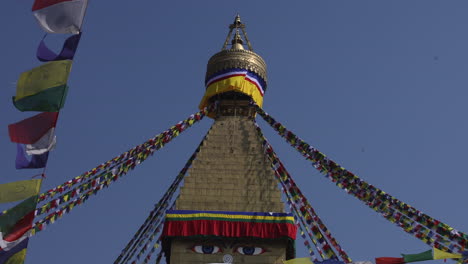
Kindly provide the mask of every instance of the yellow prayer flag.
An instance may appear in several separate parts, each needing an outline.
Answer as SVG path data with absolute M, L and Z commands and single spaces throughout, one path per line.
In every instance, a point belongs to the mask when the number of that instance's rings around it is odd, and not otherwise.
M 297 258 L 286 261 L 283 261 L 284 264 L 313 264 L 313 262 L 309 259 L 311 258 L 306 257 L 304 258 Z
M 24 263 L 26 255 L 26 248 L 25 248 L 11 256 L 11 257 L 4 262 L 4 264 L 15 264 Z
M 40 188 L 42 179 L 33 179 L 31 180 L 27 180 L 8 183 L 4 184 L 0 184 L 0 203 L 5 203 L 12 202 L 25 199 L 30 197 L 39 193 Z
M 21 74 L 17 83 L 17 87 L 15 100 L 18 100 L 24 97 L 33 95 L 50 88 L 66 85 L 71 68 L 72 61 L 68 60 L 62 60 L 60 61 L 55 61 L 46 63 L 29 71 L 25 72 Z
M 462 255 L 460 254 L 456 254 L 450 253 L 440 250 L 436 248 L 433 248 L 433 258 L 436 259 L 451 259 L 462 258 Z

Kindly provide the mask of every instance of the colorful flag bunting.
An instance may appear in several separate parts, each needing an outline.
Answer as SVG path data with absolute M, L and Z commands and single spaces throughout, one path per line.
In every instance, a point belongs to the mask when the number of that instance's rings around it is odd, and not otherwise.
M 18 181 L 4 184 L 0 184 L 0 203 L 5 203 L 12 202 L 25 199 L 35 195 L 39 192 L 42 180 L 43 179 L 34 179 L 30 180 Z
M 306 258 L 297 258 L 285 261 L 282 262 L 285 264 L 313 264 L 313 263 L 310 259 L 309 257 L 304 257 Z
M 38 47 L 36 55 L 39 60 L 44 62 L 64 60 L 73 60 L 79 42 L 81 37 L 81 33 L 80 33 L 67 38 L 59 54 L 57 54 L 46 46 L 44 39 L 42 39 Z
M 387 257 L 380 257 L 375 259 L 376 260 L 376 264 L 403 264 L 405 263 L 403 258 Z
M 27 144 L 25 145 L 26 153 L 29 155 L 38 155 L 43 154 L 51 150 L 55 147 L 56 141 L 56 137 L 54 133 L 55 129 L 56 128 L 50 128 L 49 131 L 36 142 L 33 144 Z
M 51 128 L 55 127 L 58 116 L 58 112 L 45 112 L 23 120 L 17 123 L 11 124 L 8 126 L 10 139 L 13 142 L 25 144 L 34 144 L 44 136 Z
M 17 144 L 17 153 L 15 163 L 15 168 L 18 169 L 32 169 L 43 168 L 46 166 L 48 159 L 49 152 L 46 152 L 42 154 L 38 155 L 32 155 L 30 160 L 27 157 L 24 148 L 24 144 Z
M 14 264 L 19 263 L 23 263 L 25 257 L 27 244 L 28 244 L 28 238 L 32 227 L 32 223 L 34 219 L 34 213 L 37 202 L 37 192 L 36 195 L 31 197 L 0 215 L 0 263 L 9 263 Z
M 86 0 L 35 0 L 34 4 L 32 8 L 33 13 L 43 30 L 49 33 L 58 33 L 65 34 L 70 33 L 75 34 L 80 32 L 81 27 L 84 17 L 88 1 Z
M 29 71 L 22 73 L 19 78 L 17 85 L 16 96 L 13 97 L 13 103 L 18 110 L 23 111 L 32 111 L 55 112 L 63 107 L 68 89 L 67 84 L 68 77 L 71 70 L 72 61 L 68 60 L 60 60 L 46 63 Z
M 298 137 L 257 106 L 256 111 L 269 124 L 292 146 L 302 154 L 306 159 L 311 161 L 314 168 L 315 168 L 325 175 L 339 187 L 360 200 L 377 212 L 382 214 L 385 218 L 400 227 L 406 232 L 428 244 L 446 251 L 463 251 L 468 244 L 468 235 L 455 229 L 440 221 L 431 217 L 426 214 L 386 193 L 372 185 L 364 181 L 335 162 L 327 157 L 321 152 Z

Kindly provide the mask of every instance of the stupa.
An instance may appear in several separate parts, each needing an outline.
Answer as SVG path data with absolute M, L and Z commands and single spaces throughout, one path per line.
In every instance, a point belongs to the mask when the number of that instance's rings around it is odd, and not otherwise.
M 189 170 L 176 202 L 175 209 L 167 212 L 163 238 L 163 247 L 167 262 L 180 264 L 211 263 L 280 263 L 294 256 L 294 243 L 296 228 L 292 215 L 284 212 L 285 206 L 281 199 L 281 194 L 271 166 L 267 159 L 254 123 L 255 111 L 253 103 L 261 107 L 267 84 L 266 62 L 254 52 L 245 32 L 245 26 L 238 15 L 230 26 L 228 35 L 221 51 L 212 56 L 208 62 L 205 81 L 206 91 L 199 106 L 201 110 L 209 104 L 217 104 L 216 109 L 208 114 L 214 121 L 201 146 L 196 159 Z M 232 45 L 228 48 L 230 38 Z

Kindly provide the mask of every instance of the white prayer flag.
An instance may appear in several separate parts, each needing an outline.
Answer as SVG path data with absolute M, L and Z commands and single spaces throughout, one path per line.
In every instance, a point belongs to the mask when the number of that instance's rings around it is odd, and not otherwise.
M 65 34 L 69 33 L 74 34 L 80 32 L 81 27 L 84 17 L 88 1 L 89 0 L 35 0 L 32 10 L 40 26 L 48 33 L 58 33 Z

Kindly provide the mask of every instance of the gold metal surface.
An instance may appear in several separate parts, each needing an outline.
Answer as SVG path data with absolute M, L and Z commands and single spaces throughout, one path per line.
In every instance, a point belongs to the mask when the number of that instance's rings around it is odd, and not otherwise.
M 209 59 L 207 67 L 206 78 L 220 71 L 231 68 L 239 68 L 251 71 L 259 75 L 263 79 L 267 82 L 267 67 L 265 62 L 260 56 L 253 52 L 248 50 L 234 49 L 230 49 L 228 50 L 224 50 L 214 55 Z
M 223 46 L 222 51 L 212 56 L 208 62 L 206 76 L 207 79 L 212 75 L 220 71 L 231 68 L 238 68 L 251 71 L 257 74 L 267 82 L 267 75 L 266 71 L 267 69 L 265 61 L 257 54 L 253 52 L 252 46 L 247 37 L 245 29 L 245 24 L 242 23 L 239 15 L 237 15 L 233 23 L 229 27 L 229 32 Z M 229 40 L 232 36 L 232 45 L 230 49 L 227 48 Z M 247 43 L 248 50 L 244 48 L 243 43 Z M 243 40 L 241 35 L 240 32 L 242 32 Z

